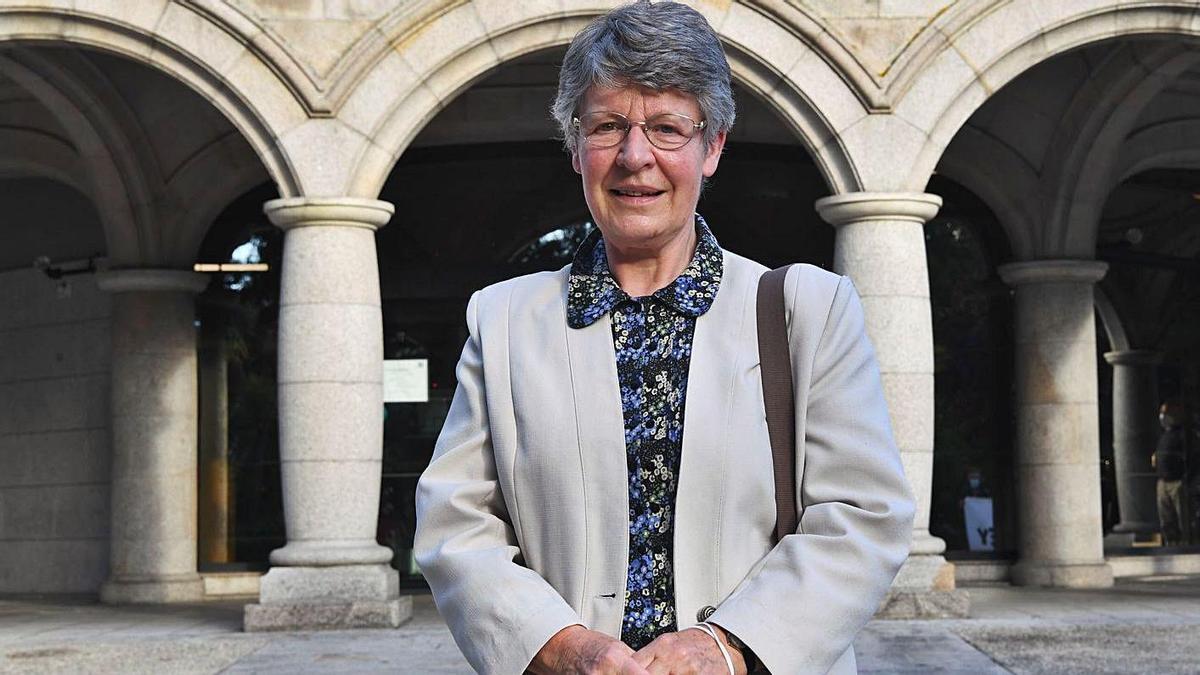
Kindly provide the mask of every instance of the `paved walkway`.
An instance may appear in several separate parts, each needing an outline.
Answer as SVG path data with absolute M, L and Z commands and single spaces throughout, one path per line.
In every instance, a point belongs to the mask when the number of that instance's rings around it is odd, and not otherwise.
M 315 633 L 245 634 L 240 631 L 241 604 L 227 603 L 163 607 L 108 607 L 85 601 L 0 599 L 0 673 L 357 673 L 380 672 L 433 674 L 470 672 L 427 596 L 416 598 L 414 620 L 397 630 L 364 630 Z M 988 587 L 972 588 L 972 617 L 960 621 L 872 621 L 856 643 L 862 673 L 1200 673 L 1200 577 L 1160 577 L 1124 581 L 1106 591 L 1073 591 Z

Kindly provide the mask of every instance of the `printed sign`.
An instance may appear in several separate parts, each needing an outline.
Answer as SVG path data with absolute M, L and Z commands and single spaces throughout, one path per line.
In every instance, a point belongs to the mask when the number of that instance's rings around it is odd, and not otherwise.
M 964 517 L 968 544 L 970 551 L 994 551 L 993 499 L 989 498 L 975 497 L 967 497 L 963 499 Z
M 429 398 L 428 369 L 428 359 L 390 359 L 383 362 L 383 386 L 384 402 L 410 403 L 417 402 L 428 402 Z

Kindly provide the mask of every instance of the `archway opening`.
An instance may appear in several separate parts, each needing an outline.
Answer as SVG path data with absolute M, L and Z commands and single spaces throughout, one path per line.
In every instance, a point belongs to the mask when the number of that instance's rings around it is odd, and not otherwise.
M 212 223 L 196 257 L 209 264 L 257 264 L 264 269 L 218 273 L 203 294 L 197 298 L 197 343 L 201 404 L 199 416 L 200 491 L 199 526 L 199 565 L 202 572 L 266 571 L 270 552 L 286 543 L 281 487 L 277 395 L 277 348 L 283 233 L 273 226 L 263 213 L 262 204 L 278 196 L 275 187 L 267 182 L 233 199 Z
M 413 385 L 410 392 L 386 403 L 383 490 L 378 541 L 395 549 L 394 563 L 406 584 L 423 584 L 410 556 L 414 523 L 413 494 L 416 479 L 428 462 L 455 388 L 454 368 L 466 337 L 463 311 L 472 292 L 489 284 L 524 273 L 558 269 L 570 263 L 577 245 L 592 225 L 577 176 L 548 113 L 565 47 L 530 54 L 506 63 L 463 92 L 431 120 L 400 157 L 380 196 L 398 206 L 395 218 L 377 237 L 383 301 L 385 356 L 399 379 Z M 749 91 L 734 84 L 739 114 L 716 175 L 711 179 L 698 207 L 723 247 L 771 266 L 800 261 L 831 267 L 834 230 L 818 218 L 812 203 L 829 191 L 817 167 L 779 115 Z
M 119 297 L 101 290 L 96 273 L 131 268 L 149 272 L 189 270 L 197 260 L 197 246 L 223 204 L 269 176 L 253 149 L 221 111 L 189 86 L 159 70 L 114 53 L 47 41 L 0 44 L 0 202 L 5 214 L 0 251 L 0 288 L 7 303 L 0 325 L 8 343 L 0 402 L 9 411 L 25 410 L 0 427 L 0 490 L 28 503 L 5 514 L 0 555 L 0 593 L 95 593 L 123 572 L 110 566 L 111 551 L 123 545 L 122 561 L 149 561 L 146 574 L 153 577 L 156 559 L 172 561 L 164 576 L 196 572 L 196 487 L 188 484 L 166 495 L 155 487 L 179 474 L 196 476 L 179 467 L 197 460 L 194 434 L 182 433 L 197 412 L 173 404 L 195 383 L 180 365 L 196 366 L 181 345 L 198 322 L 181 314 L 167 327 L 154 312 L 118 311 Z M 112 355 L 117 336 L 147 336 L 171 344 L 155 356 L 139 360 L 154 347 L 128 347 L 123 371 Z M 169 524 L 158 550 L 149 554 L 142 518 Z M 131 434 L 118 430 L 120 417 L 146 424 L 154 433 Z M 118 372 L 127 373 L 122 382 L 144 381 L 135 398 L 115 384 Z M 118 331 L 121 316 L 139 325 Z M 213 403 L 200 396 L 200 417 Z M 113 488 L 119 471 L 124 488 Z
M 998 265 L 1011 259 L 1010 246 L 993 212 L 977 195 L 949 178 L 939 175 L 931 179 L 928 190 L 943 197 L 944 203 L 937 216 L 925 225 L 934 345 L 935 438 L 930 532 L 946 541 L 948 559 L 958 561 L 973 559 L 1008 559 L 1015 555 L 1016 514 L 1013 484 L 1013 414 L 1011 404 L 1013 345 L 1010 332 L 1012 321 L 1011 292 L 995 272 Z
M 1157 518 L 1125 522 L 1131 513 L 1153 512 L 1153 478 L 1147 474 L 1157 436 L 1155 414 L 1159 395 L 1147 393 L 1163 381 L 1163 371 L 1139 361 L 1162 347 L 1142 330 L 1159 325 L 1163 304 L 1144 301 L 1145 290 L 1137 287 L 1138 266 L 1163 266 L 1159 257 L 1176 251 L 1142 249 L 1143 227 L 1180 234 L 1180 225 L 1165 225 L 1168 215 L 1190 207 L 1194 190 L 1186 190 L 1187 177 L 1176 176 L 1174 200 L 1154 201 L 1152 191 L 1164 189 L 1163 176 L 1145 175 L 1131 182 L 1125 177 L 1154 165 L 1154 152 L 1165 153 L 1158 161 L 1188 163 L 1200 136 L 1186 130 L 1200 113 L 1194 52 L 1177 37 L 1130 37 L 1104 40 L 1053 57 L 1025 71 L 992 96 L 963 125 L 944 152 L 931 191 L 941 177 L 956 182 L 980 199 L 994 216 L 994 230 L 1010 251 L 1011 259 L 999 247 L 990 263 L 1051 261 L 1044 270 L 1071 284 L 1091 258 L 1109 263 L 1109 270 L 1096 287 L 1109 304 L 1092 325 L 1084 304 L 1050 314 L 1030 301 L 1023 326 L 1016 326 L 1020 313 L 1007 309 L 1014 325 L 1002 326 L 997 342 L 1022 362 L 1029 379 L 1019 383 L 1015 363 L 1006 379 L 1014 384 L 1013 394 L 996 393 L 988 404 L 1009 422 L 994 435 L 975 440 L 1001 449 L 997 483 L 1017 486 L 1007 507 L 994 495 L 996 545 L 1002 549 L 1004 526 L 1036 556 L 1078 556 L 1146 554 L 1161 541 Z M 935 436 L 934 521 L 963 523 L 965 515 L 953 496 L 963 491 L 960 465 L 970 452 L 951 448 L 955 393 L 939 371 Z M 960 578 L 989 581 L 1007 578 L 1007 565 L 962 566 Z M 1111 344 L 1102 322 L 1120 316 L 1130 344 Z M 974 557 L 949 528 L 943 527 L 952 558 Z M 1070 294 L 1060 288 L 1047 290 L 1046 309 Z M 934 288 L 935 340 L 942 357 L 937 321 L 939 301 Z M 1141 487 L 1131 491 L 1131 472 L 1141 474 Z M 1001 514 L 1023 509 L 1024 523 Z M 931 281 L 939 262 L 930 246 Z M 1130 389 L 1133 369 L 1145 381 Z M 1156 283 L 1163 288 L 1172 284 L 1159 275 Z M 1011 557 L 999 549 L 984 556 Z M 1092 290 L 1079 284 L 1078 299 Z M 1194 249 L 1176 248 L 1190 259 Z M 1024 335 L 1022 349 L 1013 334 Z M 1168 264 L 1191 265 L 1185 259 Z M 1124 461 L 1133 452 L 1137 462 Z
M 1114 188 L 1105 203 L 1097 234 L 1097 256 L 1111 266 L 1100 286 L 1114 309 L 1107 321 L 1120 322 L 1119 331 L 1098 329 L 1098 340 L 1107 363 L 1100 368 L 1101 416 L 1108 447 L 1112 501 L 1107 517 L 1109 549 L 1136 552 L 1165 547 L 1170 550 L 1195 550 L 1200 544 L 1200 421 L 1195 414 L 1200 408 L 1200 252 L 1200 235 L 1193 223 L 1200 214 L 1200 167 L 1151 169 L 1130 176 Z M 1157 503 L 1158 482 L 1181 480 L 1179 531 L 1172 536 L 1164 530 L 1165 509 Z M 1176 432 L 1154 423 L 1159 404 L 1169 401 L 1177 402 L 1182 412 Z M 1166 436 L 1179 435 L 1182 453 L 1178 461 L 1158 454 Z M 1175 107 L 1170 114 L 1174 124 L 1183 115 L 1200 118 L 1200 98 Z M 1181 147 L 1200 148 L 1200 135 L 1179 139 Z M 1141 416 L 1135 428 L 1129 417 L 1134 400 Z M 1173 96 L 1192 88 L 1186 83 L 1163 94 Z M 1146 115 L 1167 115 L 1158 108 Z M 1153 119 L 1143 129 L 1155 126 Z M 1125 341 L 1114 345 L 1114 337 Z

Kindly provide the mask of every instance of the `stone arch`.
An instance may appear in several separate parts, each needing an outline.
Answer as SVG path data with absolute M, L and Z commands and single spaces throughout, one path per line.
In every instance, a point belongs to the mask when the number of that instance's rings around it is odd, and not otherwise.
M 726 42 L 727 54 L 734 77 L 742 86 L 756 96 L 778 115 L 783 124 L 797 136 L 814 161 L 832 193 L 852 192 L 861 188 L 861 180 L 840 135 L 834 132 L 830 121 L 818 105 L 791 81 L 778 74 L 760 56 L 737 45 Z
M 20 47 L 0 54 L 0 71 L 18 83 L 46 108 L 68 137 L 57 141 L 69 151 L 54 153 L 54 148 L 40 148 L 50 153 L 41 163 L 54 159 L 70 169 L 67 174 L 76 178 L 72 186 L 90 198 L 100 216 L 110 260 L 113 264 L 188 265 L 199 239 L 210 222 L 201 219 L 219 213 L 219 206 L 266 178 L 264 167 L 239 133 L 234 129 L 193 155 L 167 177 L 155 154 L 152 140 L 117 92 L 89 60 L 70 55 L 51 58 L 35 49 Z
M 1094 290 L 1094 303 L 1097 315 L 1100 320 L 1112 351 L 1126 351 L 1133 348 L 1124 326 L 1121 315 L 1110 294 L 1098 285 Z
M 5 149 L 0 155 L 0 178 L 27 177 L 42 177 L 62 183 L 83 194 L 88 193 L 85 187 L 87 178 L 79 169 L 79 156 L 69 142 L 38 130 L 13 128 L 0 128 L 0 147 Z
M 370 141 L 353 165 L 348 194 L 369 197 L 377 195 L 392 167 L 409 143 L 446 104 L 493 69 L 523 55 L 567 44 L 581 26 L 608 7 L 587 7 L 574 12 L 544 13 L 513 20 L 499 27 L 490 27 L 482 8 L 495 3 L 466 3 L 446 12 L 420 30 L 412 30 L 388 44 L 396 45 L 374 65 L 349 97 L 338 116 Z M 750 11 L 733 12 L 739 5 L 728 7 L 728 15 L 712 16 L 713 6 L 701 5 L 725 44 L 735 79 L 760 98 L 794 130 L 810 152 L 832 192 L 861 190 L 859 174 L 835 130 L 866 114 L 865 105 L 833 67 L 802 38 L 765 15 Z M 399 93 L 388 102 L 372 101 L 386 81 Z
M 137 172 L 130 172 L 112 146 L 113 136 L 104 121 L 98 121 L 92 116 L 99 112 L 77 99 L 81 92 L 69 92 L 71 82 L 56 81 L 56 73 L 45 72 L 45 64 L 16 59 L 9 55 L 0 55 L 0 71 L 27 90 L 55 115 L 59 123 L 67 132 L 76 150 L 77 157 L 87 169 L 81 191 L 93 200 L 104 226 L 106 243 L 110 258 L 121 261 L 135 260 L 144 247 L 146 234 L 142 229 L 148 219 L 144 211 L 149 200 L 145 185 L 137 180 Z
M 234 199 L 268 180 L 260 163 L 246 160 L 245 154 L 230 151 L 240 145 L 240 138 L 229 136 L 209 146 L 193 157 L 173 176 L 166 186 L 167 192 L 174 195 L 186 195 L 191 203 L 178 222 L 177 235 L 165 243 L 166 254 L 170 259 L 183 263 L 194 259 L 208 233 L 209 228 Z
M 1052 254 L 1089 255 L 1095 246 L 1096 229 L 1104 204 L 1116 182 L 1117 164 L 1122 147 L 1137 118 L 1152 99 L 1182 72 L 1200 61 L 1200 54 L 1169 44 L 1154 46 L 1140 54 L 1121 55 L 1112 64 L 1105 64 L 1095 82 L 1073 102 L 1054 139 L 1054 159 L 1052 183 L 1055 193 L 1047 206 L 1043 244 Z
M 1033 168 L 1013 149 L 989 135 L 965 126 L 956 139 L 955 150 L 945 153 L 938 165 L 939 171 L 977 195 L 995 214 L 1008 240 L 1015 259 L 1026 259 L 1034 255 L 1037 217 L 1032 204 L 1022 196 L 1035 193 L 1037 176 Z M 1010 189 L 1014 183 L 1021 187 L 1016 190 Z M 985 156 L 989 161 L 978 161 Z
M 999 5 L 949 37 L 945 48 L 928 62 L 896 107 L 897 114 L 922 129 L 927 136 L 903 182 L 909 189 L 922 189 L 954 135 L 987 98 L 1030 68 L 1054 56 L 1085 45 L 1115 38 L 1149 35 L 1172 35 L 1194 37 L 1200 34 L 1200 24 L 1194 23 L 1194 5 L 1163 1 L 1134 5 L 1108 0 L 1093 0 L 1075 3 L 1045 3 L 1034 0 L 1019 0 Z
M 1200 119 L 1183 119 L 1163 122 L 1140 129 L 1128 137 L 1123 147 L 1120 167 L 1116 173 L 1117 183 L 1122 182 L 1140 173 L 1153 169 L 1200 169 Z
M 306 119 L 306 112 L 287 84 L 241 33 L 226 26 L 215 23 L 206 12 L 190 3 L 153 0 L 131 4 L 126 3 L 106 14 L 93 10 L 63 8 L 54 2 L 42 7 L 31 4 L 13 8 L 0 8 L 0 46 L 12 43 L 73 45 L 114 54 L 155 69 L 191 88 L 220 111 L 247 141 L 284 197 L 301 194 L 300 176 L 275 139 Z

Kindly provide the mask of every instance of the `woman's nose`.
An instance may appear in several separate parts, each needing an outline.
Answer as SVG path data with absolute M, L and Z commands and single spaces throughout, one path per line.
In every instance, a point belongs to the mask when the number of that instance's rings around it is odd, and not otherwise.
M 620 145 L 617 160 L 620 165 L 628 170 L 637 170 L 653 164 L 655 160 L 652 146 L 649 142 L 643 127 L 633 124 Z

